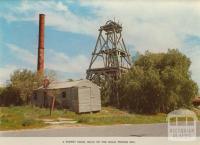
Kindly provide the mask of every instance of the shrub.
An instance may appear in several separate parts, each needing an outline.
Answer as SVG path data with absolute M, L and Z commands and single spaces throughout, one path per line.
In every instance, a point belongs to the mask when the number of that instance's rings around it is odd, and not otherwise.
M 125 108 L 135 112 L 142 113 L 149 113 L 168 112 L 181 107 L 189 107 L 191 104 L 191 100 L 197 95 L 198 91 L 198 86 L 191 78 L 189 67 L 191 63 L 189 58 L 188 58 L 183 54 L 178 51 L 173 49 L 168 51 L 167 53 L 158 53 L 158 54 L 146 52 L 145 55 L 141 55 L 138 60 L 136 60 L 130 70 L 127 74 L 123 75 L 118 84 L 119 85 L 120 103 L 121 108 Z

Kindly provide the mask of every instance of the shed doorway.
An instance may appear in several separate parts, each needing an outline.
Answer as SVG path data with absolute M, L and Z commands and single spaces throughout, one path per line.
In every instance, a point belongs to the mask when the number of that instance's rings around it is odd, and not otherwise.
M 91 88 L 89 87 L 80 87 L 79 90 L 79 104 L 80 104 L 79 108 L 79 112 L 80 112 L 90 111 L 88 112 L 93 111 L 93 106 L 92 108 L 93 104 L 92 106 L 93 103 L 91 94 Z

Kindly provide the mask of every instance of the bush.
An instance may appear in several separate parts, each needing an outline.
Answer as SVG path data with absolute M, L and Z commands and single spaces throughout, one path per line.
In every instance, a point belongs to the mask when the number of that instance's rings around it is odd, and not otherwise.
M 9 86 L 10 87 L 5 88 L 1 91 L 0 98 L 0 105 L 3 106 L 19 105 L 23 104 L 22 103 L 22 99 L 20 97 L 20 93 L 19 89 Z
M 10 83 L 7 87 L 3 88 L 0 88 L 0 105 L 3 106 L 16 105 L 29 104 L 30 102 L 30 98 L 34 89 L 36 89 L 42 85 L 43 84 L 44 76 L 35 72 L 30 71 L 32 70 L 22 69 L 17 69 L 11 74 L 10 79 Z M 52 81 L 55 79 L 55 75 L 54 72 L 50 71 L 48 71 L 46 75 L 47 75 L 50 81 Z
M 148 113 L 169 112 L 175 109 L 182 107 L 189 107 L 191 104 L 191 100 L 197 95 L 198 91 L 198 86 L 191 78 L 189 70 L 189 67 L 191 63 L 189 59 L 178 51 L 173 49 L 168 51 L 167 53 L 159 53 L 157 54 L 146 52 L 145 55 L 141 55 L 137 61 L 136 60 L 129 72 L 127 74 L 123 75 L 118 84 L 120 89 L 119 93 L 121 97 L 120 100 L 120 104 L 121 108 L 125 108 L 135 112 L 142 113 Z
M 32 119 L 23 119 L 21 125 L 25 127 L 30 126 L 34 124 L 34 120 Z

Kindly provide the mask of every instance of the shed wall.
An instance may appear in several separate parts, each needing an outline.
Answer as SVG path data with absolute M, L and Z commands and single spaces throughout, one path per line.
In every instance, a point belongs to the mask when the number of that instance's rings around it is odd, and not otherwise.
M 79 89 L 78 93 L 80 94 L 78 94 L 79 100 L 79 113 L 83 112 L 87 112 L 100 111 L 101 109 L 101 103 L 100 92 L 99 87 L 91 83 L 85 82 L 79 84 L 79 88 L 77 89 Z
M 83 81 L 79 83 L 78 84 L 78 85 L 74 87 L 65 88 L 50 90 L 48 90 L 48 94 L 51 94 L 51 95 L 48 95 L 47 100 L 46 100 L 50 106 L 51 100 L 52 98 L 52 94 L 56 97 L 56 101 L 59 102 L 61 108 L 67 108 L 71 110 L 72 111 L 79 113 L 87 112 L 100 111 L 101 109 L 101 104 L 100 91 L 98 86 L 88 81 Z M 44 102 L 44 89 L 39 89 L 35 91 L 33 91 L 37 93 L 37 100 L 34 100 L 34 94 L 31 99 L 32 104 L 37 105 L 35 106 L 45 107 L 43 106 Z M 57 107 L 59 106 L 54 106 Z

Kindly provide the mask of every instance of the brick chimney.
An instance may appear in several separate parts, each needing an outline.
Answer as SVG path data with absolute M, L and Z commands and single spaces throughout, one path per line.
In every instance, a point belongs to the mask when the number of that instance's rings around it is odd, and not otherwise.
M 43 14 L 39 14 L 39 32 L 38 47 L 38 59 L 37 68 L 37 72 L 41 74 L 44 74 L 44 38 L 45 22 L 45 15 Z

